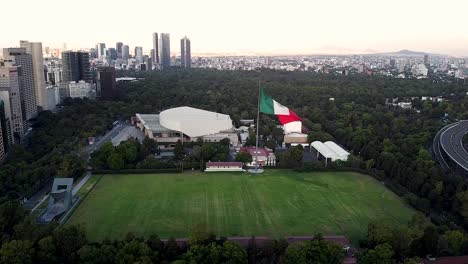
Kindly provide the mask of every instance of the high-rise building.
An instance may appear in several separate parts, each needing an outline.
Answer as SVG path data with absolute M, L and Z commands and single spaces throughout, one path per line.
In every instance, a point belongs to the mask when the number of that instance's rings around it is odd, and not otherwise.
M 136 62 L 140 64 L 143 63 L 143 49 L 144 48 L 136 46 L 138 47 L 135 47 L 135 58 Z
M 428 65 L 429 61 L 429 56 L 430 55 L 426 54 L 424 56 L 424 64 L 427 65 Z
M 117 42 L 116 44 L 117 58 L 122 58 L 122 53 L 123 43 L 121 42 Z
M 128 45 L 124 45 L 122 48 L 122 57 L 124 60 L 128 60 L 129 58 L 129 47 Z
M 89 53 L 82 51 L 67 51 L 62 53 L 62 67 L 63 71 L 62 76 L 63 82 L 68 83 L 72 81 L 77 82 L 81 80 L 88 82 L 92 82 L 92 75 L 90 70 Z
M 154 64 L 159 64 L 159 44 L 158 33 L 153 33 L 153 50 L 151 54 L 152 59 Z
M 170 51 L 170 35 L 167 33 L 161 33 L 160 36 L 160 63 L 163 68 L 169 68 L 171 64 Z
M 3 51 L 4 62 L 5 66 L 12 66 L 16 65 L 21 67 L 20 72 L 21 70 L 20 78 L 21 76 L 20 91 L 20 100 L 22 105 L 24 126 L 26 129 L 29 125 L 28 120 L 35 118 L 37 115 L 37 108 L 34 72 L 33 61 L 32 55 L 27 53 L 25 48 L 4 48 Z
M 11 126 L 10 117 L 6 115 L 10 115 L 11 111 L 9 98 L 10 98 L 8 91 L 0 91 L 0 123 L 2 123 L 2 140 L 4 152 L 7 153 L 12 143 L 11 132 Z
M 97 51 L 98 59 L 100 59 L 101 60 L 105 58 L 106 54 L 106 44 L 104 43 L 98 43 L 97 47 Z
M 45 77 L 44 72 L 44 67 L 43 54 L 42 43 L 38 42 L 31 42 L 22 40 L 20 43 L 21 48 L 25 48 L 27 53 L 31 54 L 32 58 L 34 79 L 35 92 L 36 102 L 37 107 L 41 110 L 47 110 L 46 89 Z
M 185 38 L 181 39 L 181 67 L 184 68 L 191 68 L 191 48 L 190 39 L 186 38 L 188 37 L 183 37 Z
M 9 102 L 9 109 L 6 109 L 8 117 L 10 121 L 10 127 L 12 142 L 17 143 L 21 143 L 25 133 L 24 125 L 23 120 L 23 114 L 21 100 L 20 96 L 21 74 L 21 66 L 2 66 L 0 69 L 0 91 L 3 91 L 0 94 L 0 100 L 5 102 Z
M 1 144 L 0 151 L 0 160 L 3 160 L 5 156 L 9 149 L 10 143 L 11 145 L 10 130 L 10 125 L 9 120 L 7 120 L 5 115 L 6 111 L 5 107 L 7 106 L 4 101 L 0 100 L 0 133 L 1 131 L 0 138 L 0 146 Z
M 98 94 L 102 100 L 111 100 L 115 98 L 117 94 L 116 93 L 115 67 L 98 67 L 97 70 L 97 88 Z
M 117 50 L 114 48 L 109 48 L 108 51 L 108 57 L 112 60 L 116 60 L 118 55 L 117 54 Z

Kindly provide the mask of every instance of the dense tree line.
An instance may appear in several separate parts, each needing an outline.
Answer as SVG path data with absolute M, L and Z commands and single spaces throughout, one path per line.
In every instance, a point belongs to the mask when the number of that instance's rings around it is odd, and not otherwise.
M 187 247 L 182 247 L 172 238 L 164 243 L 156 234 L 148 237 L 140 237 L 130 233 L 122 240 L 89 241 L 83 228 L 79 226 L 38 225 L 31 219 L 23 220 L 24 211 L 17 204 L 9 202 L 0 206 L 2 220 L 0 226 L 1 230 L 0 263 L 5 264 L 13 264 L 20 263 L 24 264 L 35 263 L 53 264 L 58 263 L 100 263 L 104 264 L 163 263 L 231 263 L 235 264 L 250 263 L 327 263 L 336 264 L 341 263 L 345 253 L 340 245 L 326 241 L 318 234 L 314 240 L 301 243 L 288 244 L 284 239 L 270 240 L 259 247 L 252 236 L 247 249 L 242 248 L 239 244 L 229 241 L 222 237 L 217 239 L 215 235 L 198 226 L 192 231 Z

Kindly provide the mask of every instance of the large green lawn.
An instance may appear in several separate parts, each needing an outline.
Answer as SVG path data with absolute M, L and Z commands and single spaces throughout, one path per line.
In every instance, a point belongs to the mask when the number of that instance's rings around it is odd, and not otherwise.
M 107 238 L 123 238 L 126 233 L 130 231 L 140 235 L 157 234 L 162 238 L 173 237 L 186 237 L 194 225 L 204 225 L 217 234 L 227 236 L 238 236 L 263 235 L 276 237 L 290 235 L 312 235 L 319 232 L 325 235 L 344 234 L 354 241 L 365 235 L 369 221 L 376 220 L 395 225 L 405 224 L 413 214 L 413 210 L 407 207 L 401 199 L 375 180 L 365 175 L 348 172 L 334 172 L 300 173 L 288 170 L 268 170 L 262 175 L 251 175 L 247 173 L 196 173 L 141 175 L 105 175 L 73 214 L 67 224 L 84 224 L 90 239 L 95 240 Z

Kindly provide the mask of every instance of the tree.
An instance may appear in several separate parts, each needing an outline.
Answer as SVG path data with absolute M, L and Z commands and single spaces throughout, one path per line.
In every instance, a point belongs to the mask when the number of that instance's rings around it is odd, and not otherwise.
M 358 259 L 359 259 L 359 263 L 366 264 L 373 264 L 377 263 L 382 264 L 391 264 L 396 262 L 392 260 L 394 253 L 394 252 L 392 248 L 388 243 L 384 243 L 375 247 L 375 249 L 366 251 L 361 254 Z
M 266 147 L 273 150 L 273 151 L 275 150 L 277 145 L 276 141 L 272 140 L 268 140 L 265 144 Z
M 56 247 L 53 240 L 52 236 L 48 236 L 44 238 L 40 240 L 39 239 L 38 246 L 37 257 L 39 262 L 45 264 L 50 264 L 57 263 L 56 251 Z
M 24 264 L 33 263 L 34 250 L 32 242 L 27 240 L 13 240 L 3 244 L 0 249 L 0 259 L 2 264 Z
M 460 255 L 462 254 L 462 250 L 466 242 L 466 238 L 463 232 L 462 232 L 458 230 L 450 230 L 445 232 L 443 236 L 444 238 L 447 242 L 449 253 L 452 255 Z
M 307 259 L 306 254 L 304 247 L 305 247 L 303 243 L 292 243 L 287 247 L 285 255 L 285 262 L 286 264 L 307 263 Z
M 20 206 L 17 202 L 11 201 L 7 201 L 0 205 L 0 228 L 1 232 L 8 234 L 13 234 L 14 228 L 14 226 L 18 224 L 25 216 L 24 208 Z
M 247 254 L 245 250 L 237 243 L 229 241 L 225 241 L 223 244 L 221 251 L 221 255 L 222 263 L 237 264 L 242 264 L 247 263 Z
M 113 170 L 119 170 L 125 167 L 125 162 L 121 154 L 117 153 L 118 152 L 113 152 L 109 157 L 107 161 L 108 167 Z
M 230 146 L 230 139 L 228 138 L 224 138 L 219 142 L 222 144 L 228 146 Z
M 391 227 L 387 224 L 380 222 L 372 222 L 368 224 L 368 227 L 367 240 L 369 248 L 372 248 L 380 244 L 386 243 L 390 243 L 392 239 L 392 231 Z
M 252 161 L 252 156 L 247 152 L 241 151 L 236 154 L 235 161 L 245 163 L 243 164 L 251 163 Z
M 175 158 L 178 162 L 179 161 L 183 159 L 185 154 L 184 153 L 184 148 L 181 141 L 179 140 L 178 140 L 175 146 L 174 151 Z
M 256 136 L 255 132 L 251 131 L 250 133 L 249 131 L 249 135 L 245 144 L 247 146 L 256 146 Z
M 85 232 L 83 228 L 78 226 L 68 226 L 66 227 L 61 227 L 55 230 L 52 235 L 55 246 L 57 250 L 57 256 L 59 261 L 67 263 L 74 262 L 77 258 L 77 253 L 80 248 L 86 244 L 87 244 L 87 240 Z
M 158 146 L 156 140 L 145 137 L 142 143 L 141 150 L 141 155 L 140 159 L 143 159 L 152 154 L 154 154 L 157 152 L 158 148 Z

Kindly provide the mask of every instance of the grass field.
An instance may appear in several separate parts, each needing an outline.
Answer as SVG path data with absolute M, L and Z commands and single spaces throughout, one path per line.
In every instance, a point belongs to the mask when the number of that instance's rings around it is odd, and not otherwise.
M 366 234 L 368 221 L 379 220 L 395 226 L 406 223 L 415 211 L 406 206 L 402 200 L 378 182 L 368 176 L 349 172 L 332 172 L 300 173 L 288 170 L 267 170 L 264 174 L 256 175 L 233 173 L 196 173 L 141 175 L 104 175 L 92 191 L 73 214 L 67 224 L 84 224 L 90 239 L 97 240 L 108 238 L 122 238 L 130 231 L 140 235 L 158 234 L 161 238 L 176 237 L 186 237 L 194 225 L 205 225 L 218 235 L 231 236 L 265 235 L 275 237 L 290 235 L 312 235 L 319 232 L 325 235 L 343 234 L 355 241 Z

